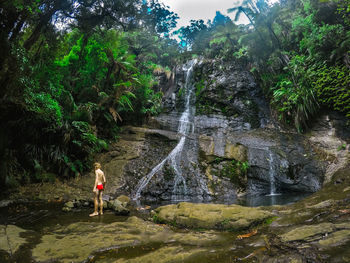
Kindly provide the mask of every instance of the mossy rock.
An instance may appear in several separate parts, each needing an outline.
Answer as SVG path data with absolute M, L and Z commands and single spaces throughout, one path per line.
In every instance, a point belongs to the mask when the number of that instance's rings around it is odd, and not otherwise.
M 13 225 L 9 225 L 5 226 L 6 225 L 0 225 L 0 250 L 3 250 L 10 254 L 14 254 L 20 247 L 22 244 L 26 243 L 26 239 L 22 238 L 20 235 L 25 232 L 27 231 L 25 230 Z
M 41 243 L 36 246 L 32 249 L 32 254 L 35 261 L 42 262 L 61 262 L 65 263 L 72 262 L 85 262 L 90 256 L 99 251 L 105 251 L 112 247 L 132 249 L 136 244 L 140 246 L 148 244 L 160 244 L 162 243 L 173 244 L 173 247 L 191 246 L 195 244 L 199 246 L 219 246 L 225 243 L 226 239 L 214 233 L 201 233 L 199 232 L 179 233 L 172 231 L 169 227 L 148 222 L 136 217 L 129 217 L 126 221 L 107 224 L 95 222 L 79 222 L 71 224 L 67 226 L 59 226 L 51 232 L 45 233 L 41 239 Z M 141 257 L 137 258 L 135 262 L 174 262 L 178 262 L 178 257 L 173 249 L 169 247 L 165 247 Z M 184 254 L 184 258 L 191 258 L 205 251 L 199 248 L 191 250 Z M 115 262 L 125 262 L 123 258 Z
M 321 246 L 322 247 L 336 247 L 344 244 L 350 241 L 350 229 L 346 229 L 344 230 L 337 231 L 331 234 L 325 239 L 319 241 L 319 243 Z M 348 227 L 350 228 L 350 226 Z
M 306 241 L 318 235 L 324 235 L 324 234 L 332 232 L 334 229 L 334 225 L 331 223 L 321 223 L 323 224 L 313 225 L 308 225 L 299 227 L 292 230 L 282 235 L 281 234 L 281 239 L 283 242 L 300 241 Z
M 239 160 L 237 161 L 243 162 L 247 161 L 247 147 L 244 146 L 240 144 L 233 144 L 227 143 L 225 146 L 225 158 Z
M 236 205 L 210 204 L 199 204 L 183 202 L 178 204 L 159 207 L 155 211 L 157 220 L 163 222 L 181 227 L 200 229 L 214 229 L 238 231 L 241 230 L 246 229 L 252 226 L 257 225 L 272 217 L 272 213 L 263 210 L 259 208 L 247 207 Z
M 129 197 L 125 195 L 120 195 L 122 196 L 119 196 L 116 200 L 120 201 L 121 203 L 126 204 L 128 205 L 130 202 L 130 198 Z

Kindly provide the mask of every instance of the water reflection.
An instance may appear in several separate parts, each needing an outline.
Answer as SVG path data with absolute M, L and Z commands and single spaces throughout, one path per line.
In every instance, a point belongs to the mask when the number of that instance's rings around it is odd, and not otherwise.
M 176 204 L 180 202 L 205 203 L 231 204 L 236 204 L 249 207 L 265 206 L 280 205 L 286 205 L 291 204 L 308 197 L 312 193 L 305 193 L 291 192 L 289 193 L 284 193 L 264 195 L 248 195 L 234 199 L 227 200 L 207 201 L 200 200 L 194 199 L 190 199 L 167 201 L 151 201 L 142 199 L 135 202 L 136 207 L 141 207 L 150 206 L 152 210 L 160 206 L 171 204 Z
M 238 204 L 244 206 L 252 207 L 263 206 L 282 205 L 286 205 L 294 203 L 309 196 L 312 193 L 282 193 L 284 194 L 266 195 L 248 195 L 243 198 L 240 198 L 237 203 Z

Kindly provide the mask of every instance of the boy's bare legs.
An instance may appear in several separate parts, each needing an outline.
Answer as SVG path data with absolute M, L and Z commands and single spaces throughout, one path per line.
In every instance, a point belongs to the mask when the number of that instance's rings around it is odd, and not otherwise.
M 98 214 L 98 197 L 99 193 L 98 192 L 100 191 L 96 192 L 95 191 L 94 204 L 94 212 L 88 216 L 97 216 Z
M 99 195 L 100 209 L 100 213 L 102 216 L 103 212 L 103 198 L 102 200 L 103 191 L 101 191 L 103 190 L 99 191 Z

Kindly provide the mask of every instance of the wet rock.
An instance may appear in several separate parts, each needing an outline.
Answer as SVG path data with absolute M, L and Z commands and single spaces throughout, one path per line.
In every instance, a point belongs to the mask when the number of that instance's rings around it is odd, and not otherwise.
M 350 129 L 347 124 L 347 120 L 341 113 L 329 111 L 331 112 L 325 112 L 315 119 L 311 131 L 310 129 L 309 139 L 312 144 L 312 146 L 317 153 L 319 158 L 327 162 L 324 184 L 330 182 L 334 174 L 339 170 L 345 167 L 349 162 L 349 157 Z
M 346 243 L 350 241 L 350 230 L 348 229 L 345 230 L 337 231 L 331 234 L 325 239 L 319 241 L 319 243 L 323 248 L 327 247 L 337 247 Z M 350 229 L 350 226 L 349 227 Z
M 112 247 L 125 248 L 145 245 L 149 244 L 160 243 L 169 244 L 155 253 L 150 253 L 142 258 L 147 261 L 138 261 L 137 257 L 135 262 L 169 262 L 166 252 L 170 253 L 169 258 L 179 258 L 172 247 L 198 245 L 210 245 L 217 246 L 220 244 L 224 244 L 225 240 L 222 236 L 217 235 L 214 233 L 178 233 L 174 232 L 168 227 L 154 224 L 135 217 L 130 217 L 124 222 L 115 222 L 110 224 L 106 224 L 95 222 L 78 222 L 64 227 L 60 226 L 50 233 L 45 234 L 42 238 L 40 244 L 33 248 L 32 253 L 33 259 L 40 262 L 53 261 L 57 261 L 65 263 L 72 262 L 81 262 L 87 260 L 89 256 L 98 251 L 102 251 Z M 202 250 L 198 249 L 192 249 L 183 253 L 185 257 L 198 254 Z M 118 262 L 124 262 L 122 258 Z M 179 249 L 178 254 L 182 254 Z
M 155 262 L 159 263 L 178 262 L 182 262 L 186 261 L 190 262 L 195 259 L 201 256 L 207 252 L 207 250 L 202 248 L 193 248 L 189 251 L 187 251 L 183 248 L 179 246 L 170 247 L 166 246 L 156 250 L 151 253 L 148 253 L 139 257 L 132 259 L 118 259 L 113 263 L 136 263 Z
M 231 63 L 227 63 L 217 60 L 203 60 L 197 67 L 195 71 L 195 81 L 203 87 L 197 94 L 196 106 L 198 115 L 218 114 L 237 120 L 235 124 L 231 123 L 231 128 L 242 130 L 259 127 L 269 117 L 268 108 L 261 90 L 256 84 L 252 75 L 238 66 Z
M 13 203 L 15 201 L 11 200 L 1 200 L 0 203 L 0 208 L 6 207 Z
M 199 204 L 183 202 L 175 205 L 162 206 L 156 209 L 156 219 L 160 221 L 172 224 L 177 226 L 189 228 L 219 229 L 240 230 L 248 228 L 252 225 L 256 225 L 273 216 L 272 213 L 262 210 L 259 208 L 244 207 L 237 205 L 206 204 Z
M 130 204 L 130 199 L 129 197 L 125 195 L 120 195 L 122 196 L 119 196 L 116 200 L 120 201 L 123 205 L 125 207 Z
M 247 161 L 247 149 L 245 146 L 238 144 L 234 145 L 229 143 L 227 143 L 225 147 L 225 157 L 229 159 L 233 159 L 243 162 Z
M 108 208 L 109 208 L 114 211 L 117 215 L 128 215 L 130 212 L 130 210 L 126 208 L 127 204 L 126 202 L 121 202 L 120 200 L 116 199 L 117 200 L 112 200 L 108 202 Z
M 25 244 L 26 240 L 20 236 L 21 234 L 26 232 L 27 231 L 23 229 L 13 225 L 0 225 L 0 250 L 3 250 L 12 255 L 16 252 L 17 252 L 21 245 Z
M 282 235 L 281 234 L 281 239 L 283 242 L 300 241 L 305 241 L 313 237 L 320 235 L 324 235 L 332 232 L 335 228 L 333 224 L 331 223 L 321 223 L 323 224 L 313 225 L 309 225 L 296 228 Z
M 335 203 L 334 200 L 328 200 L 321 202 L 317 204 L 310 206 L 309 207 L 309 208 L 320 209 L 332 206 Z
M 281 236 L 281 240 L 285 242 L 296 241 L 303 241 L 314 240 L 314 239 L 318 240 L 322 238 L 324 240 L 320 240 L 319 243 L 324 246 L 330 245 L 332 241 L 338 241 L 338 243 L 344 243 L 350 240 L 350 225 L 347 221 L 347 223 L 337 223 L 339 224 L 325 223 L 317 224 L 298 227 L 282 235 Z
M 66 202 L 63 207 L 62 210 L 62 211 L 67 212 L 73 211 L 71 210 L 74 209 L 75 205 L 76 204 L 72 201 L 68 201 L 70 202 Z

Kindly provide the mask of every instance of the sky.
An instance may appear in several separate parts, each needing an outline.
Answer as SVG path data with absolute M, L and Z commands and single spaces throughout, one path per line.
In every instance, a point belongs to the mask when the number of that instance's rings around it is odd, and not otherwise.
M 222 14 L 230 16 L 233 20 L 234 16 L 234 13 L 228 14 L 227 9 L 234 7 L 239 5 L 242 1 L 234 0 L 161 0 L 165 5 L 170 7 L 170 10 L 178 14 L 180 18 L 178 21 L 177 28 L 191 24 L 189 23 L 190 19 L 195 20 L 202 19 L 206 23 L 208 19 L 212 20 L 215 16 L 216 11 L 220 11 Z M 247 24 L 248 20 L 243 14 L 238 22 L 238 23 L 242 23 Z M 268 2 L 273 3 L 279 1 L 277 0 L 271 0 Z

